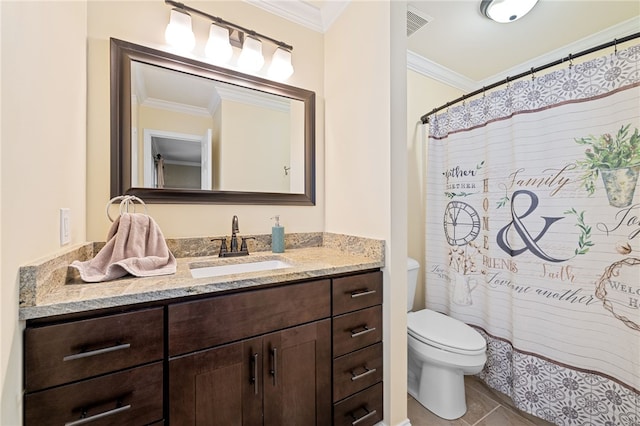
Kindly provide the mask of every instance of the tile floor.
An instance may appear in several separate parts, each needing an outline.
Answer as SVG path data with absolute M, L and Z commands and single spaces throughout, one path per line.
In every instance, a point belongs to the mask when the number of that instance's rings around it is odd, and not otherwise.
M 467 413 L 462 417 L 452 421 L 441 419 L 433 414 L 421 405 L 412 397 L 408 394 L 408 416 L 412 426 L 551 426 L 553 424 L 518 410 L 512 406 L 508 397 L 490 388 L 478 379 L 472 376 L 465 376 L 465 383 L 467 403 Z

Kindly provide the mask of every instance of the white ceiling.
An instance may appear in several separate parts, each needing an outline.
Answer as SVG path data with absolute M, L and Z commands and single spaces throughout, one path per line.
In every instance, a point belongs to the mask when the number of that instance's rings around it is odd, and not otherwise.
M 419 0 L 407 2 L 419 11 L 429 16 L 432 20 L 408 38 L 408 67 L 412 69 L 466 91 L 474 90 L 503 79 L 581 51 L 640 31 L 640 0 L 540 0 L 529 14 L 517 21 L 507 24 L 498 24 L 482 16 L 479 9 L 480 0 Z M 245 0 L 252 4 L 317 31 L 325 32 L 349 1 L 327 0 Z

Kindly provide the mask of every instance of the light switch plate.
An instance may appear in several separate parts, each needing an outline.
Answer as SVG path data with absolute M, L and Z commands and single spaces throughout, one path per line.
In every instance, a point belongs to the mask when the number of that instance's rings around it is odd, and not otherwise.
M 70 220 L 70 208 L 60 208 L 60 246 L 70 243 L 71 239 Z

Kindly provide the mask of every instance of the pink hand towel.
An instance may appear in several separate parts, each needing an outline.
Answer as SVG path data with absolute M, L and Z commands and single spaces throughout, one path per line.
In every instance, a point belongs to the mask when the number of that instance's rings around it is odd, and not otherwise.
M 150 216 L 140 213 L 122 213 L 113 224 L 108 233 L 107 242 L 94 258 L 84 262 L 74 261 L 70 265 L 78 270 L 83 281 L 88 282 L 102 282 L 116 279 L 129 274 L 139 277 L 144 277 L 171 274 L 176 273 L 176 259 L 168 248 L 160 228 Z

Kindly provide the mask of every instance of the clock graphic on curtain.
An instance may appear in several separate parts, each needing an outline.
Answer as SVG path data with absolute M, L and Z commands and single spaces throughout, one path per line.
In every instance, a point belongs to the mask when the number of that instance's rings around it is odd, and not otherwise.
M 464 202 L 456 201 L 451 201 L 446 205 L 444 216 L 444 230 L 448 243 L 453 246 L 463 246 L 474 240 L 479 235 L 480 227 L 480 219 L 476 210 L 470 205 Z

